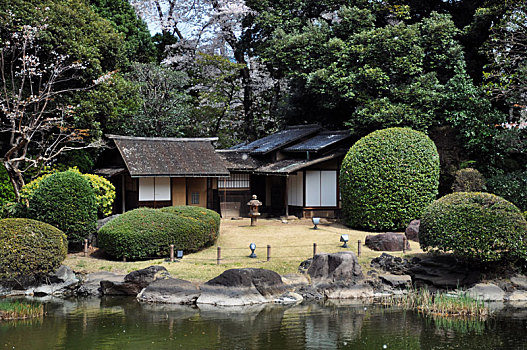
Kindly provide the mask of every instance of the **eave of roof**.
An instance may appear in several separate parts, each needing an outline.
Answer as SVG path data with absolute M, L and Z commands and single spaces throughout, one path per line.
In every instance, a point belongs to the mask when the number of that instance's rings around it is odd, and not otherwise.
M 323 131 L 313 136 L 308 139 L 296 144 L 294 144 L 282 150 L 285 152 L 318 152 L 331 146 L 335 145 L 335 144 L 347 139 L 351 136 L 349 131 Z
M 301 170 L 307 167 L 311 166 L 345 155 L 345 152 L 336 152 L 327 155 L 323 157 L 311 160 L 307 160 L 289 159 L 283 160 L 265 165 L 259 168 L 254 170 L 254 174 L 267 175 L 282 175 L 284 176 Z

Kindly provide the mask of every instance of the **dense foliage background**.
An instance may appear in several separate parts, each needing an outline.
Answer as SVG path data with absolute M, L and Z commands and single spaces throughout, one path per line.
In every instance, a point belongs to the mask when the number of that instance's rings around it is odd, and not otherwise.
M 68 130 L 70 138 L 58 138 L 69 147 L 83 148 L 111 133 L 139 136 L 219 136 L 219 147 L 252 140 L 273 132 L 288 124 L 318 123 L 330 129 L 350 129 L 357 140 L 375 130 L 390 127 L 410 127 L 428 134 L 438 146 L 441 157 L 441 195 L 450 192 L 456 170 L 469 166 L 481 172 L 492 190 L 496 190 L 524 209 L 525 198 L 513 195 L 523 186 L 527 169 L 526 72 L 527 10 L 524 0 L 453 1 L 374 0 L 229 0 L 116 0 L 0 1 L 0 38 L 6 63 L 2 67 L 6 77 L 17 77 L 13 47 L 22 43 L 20 33 L 34 28 L 29 60 L 33 70 L 23 72 L 28 79 L 21 90 L 25 98 L 31 98 L 31 86 L 37 86 L 35 77 L 48 82 L 53 64 L 73 65 L 77 69 L 65 71 L 56 85 L 56 95 L 46 97 L 45 114 L 50 123 L 32 133 L 40 138 L 28 140 L 22 129 L 13 128 L 13 96 L 0 95 L 0 109 L 2 153 L 9 178 L 16 180 L 15 200 L 24 183 L 40 175 L 41 170 L 72 161 L 66 153 L 42 153 L 52 136 Z M 94 147 L 75 151 L 76 165 L 89 172 L 101 150 Z M 8 181 L 0 177 L 4 200 L 13 200 Z M 20 87 L 22 81 L 6 79 L 5 87 Z M 28 107 L 22 121 L 31 117 Z

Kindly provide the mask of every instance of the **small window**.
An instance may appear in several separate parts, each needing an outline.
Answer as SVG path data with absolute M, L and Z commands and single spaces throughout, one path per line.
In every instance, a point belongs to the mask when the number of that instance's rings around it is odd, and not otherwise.
M 199 192 L 192 192 L 191 195 L 191 204 L 200 204 L 200 196 Z
M 218 179 L 218 187 L 221 189 L 246 189 L 250 188 L 250 179 L 249 174 L 232 174 L 228 177 L 223 177 Z

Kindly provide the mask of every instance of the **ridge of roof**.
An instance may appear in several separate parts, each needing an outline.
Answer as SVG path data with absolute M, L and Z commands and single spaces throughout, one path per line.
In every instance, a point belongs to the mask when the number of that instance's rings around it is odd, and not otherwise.
M 194 138 L 185 138 L 163 137 L 140 137 L 128 136 L 108 134 L 106 136 L 111 139 L 116 140 L 123 140 L 146 141 L 153 141 L 186 142 L 211 142 L 218 141 L 218 137 Z

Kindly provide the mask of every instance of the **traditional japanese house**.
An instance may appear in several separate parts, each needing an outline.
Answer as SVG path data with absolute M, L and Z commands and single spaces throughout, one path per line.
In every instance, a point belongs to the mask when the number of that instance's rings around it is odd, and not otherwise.
M 337 217 L 340 211 L 339 172 L 341 163 L 351 144 L 349 131 L 330 131 L 315 125 L 294 126 L 247 144 L 240 145 L 227 150 L 216 150 L 223 159 L 230 173 L 230 177 L 220 178 L 218 182 L 218 193 L 223 213 L 246 216 L 247 212 L 246 204 L 254 193 L 263 204 L 261 211 L 272 216 L 293 214 L 302 217 L 320 216 L 325 217 Z
M 114 203 L 114 213 L 121 213 L 139 207 L 161 207 L 175 205 L 187 205 L 198 206 L 219 211 L 218 178 L 226 178 L 229 174 L 224 162 L 215 151 L 213 144 L 218 138 L 149 138 L 108 135 L 116 147 L 104 157 L 105 161 L 96 172 L 110 179 L 116 188 L 116 199 Z

